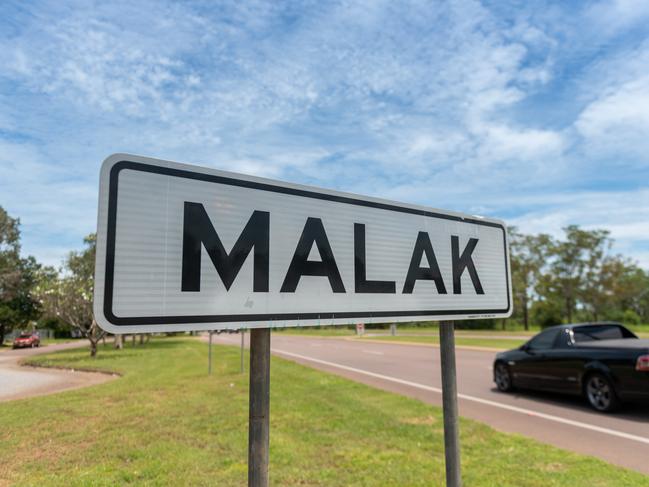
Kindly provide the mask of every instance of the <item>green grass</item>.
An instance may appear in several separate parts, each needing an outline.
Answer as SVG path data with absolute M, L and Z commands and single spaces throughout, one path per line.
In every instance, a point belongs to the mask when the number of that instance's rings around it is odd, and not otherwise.
M 513 336 L 520 337 L 523 339 L 530 337 L 536 334 L 538 332 L 530 331 L 526 332 L 522 331 L 482 330 L 464 330 L 456 328 L 455 334 L 458 336 L 467 335 L 472 336 L 483 336 L 489 338 L 498 338 L 504 336 Z M 397 334 L 408 335 L 439 335 L 438 327 L 428 329 L 418 331 L 416 328 L 406 329 L 397 328 Z
M 643 324 L 641 325 L 627 325 L 627 327 L 639 336 L 645 338 L 649 338 L 649 324 Z
M 175 339 L 153 339 L 149 344 L 119 351 L 101 348 L 97 360 L 90 359 L 86 350 L 67 351 L 33 359 L 40 364 L 116 371 L 124 376 L 114 381 L 82 390 L 0 404 L 0 484 L 45 486 L 180 485 L 246 485 L 248 397 L 247 376 L 238 373 L 239 355 L 236 347 L 215 347 L 214 376 L 206 376 L 207 346 L 197 340 Z M 279 486 L 391 486 L 444 485 L 442 416 L 438 408 L 273 357 L 271 372 L 271 484 Z M 649 479 L 643 475 L 518 436 L 499 433 L 482 423 L 461 419 L 461 433 L 463 474 L 466 486 L 649 486 Z
M 467 338 L 460 336 L 456 336 L 456 346 L 476 347 L 500 349 L 513 349 L 523 344 L 527 339 L 516 340 L 510 339 L 500 339 L 496 337 L 492 338 L 487 337 L 483 338 Z M 419 336 L 411 335 L 395 336 L 387 336 L 359 338 L 362 340 L 374 340 L 390 342 L 424 343 L 425 344 L 439 344 L 439 337 L 436 335 Z
M 475 336 L 477 335 L 497 338 L 501 336 L 514 336 L 521 337 L 521 339 L 526 339 L 533 336 L 537 334 L 541 330 L 528 330 L 530 331 L 520 330 L 513 331 L 511 330 L 463 330 L 459 329 L 461 330 L 456 330 L 456 336 L 466 335 L 470 335 Z
M 397 336 L 370 336 L 377 333 L 387 334 L 390 330 L 376 330 L 370 329 L 366 330 L 367 335 L 363 338 L 357 337 L 355 330 L 350 329 L 344 327 L 308 328 L 298 328 L 276 329 L 273 333 L 288 335 L 331 337 L 344 337 L 357 338 L 365 340 L 371 340 L 435 344 L 439 344 L 438 327 L 425 328 L 411 327 L 398 328 Z M 514 333 L 521 336 L 521 340 L 516 340 L 499 338 L 503 333 L 491 330 L 487 331 L 483 330 L 476 331 L 470 330 L 457 330 L 456 335 L 456 344 L 460 346 L 483 347 L 489 348 L 508 349 L 518 347 L 528 339 L 523 333 Z M 533 336 L 532 331 L 526 336 Z M 472 335 L 465 338 L 461 335 Z M 481 336 L 476 339 L 476 335 Z M 513 334 L 509 332 L 504 334 Z
M 290 335 L 295 335 L 333 337 L 348 336 L 352 337 L 356 335 L 355 329 L 348 328 L 347 326 L 331 326 L 329 327 L 311 327 L 276 329 L 272 332 Z M 509 329 L 505 330 L 500 329 L 488 330 L 468 330 L 456 329 L 456 336 L 460 337 L 463 335 L 479 335 L 489 338 L 497 339 L 500 335 L 515 336 L 521 336 L 521 343 L 528 338 L 535 335 L 542 330 L 538 327 L 532 327 L 527 331 L 520 329 L 513 330 Z M 424 336 L 433 335 L 438 336 L 438 327 L 433 325 L 424 327 L 398 325 L 397 330 L 397 335 L 409 336 L 414 335 Z M 628 328 L 633 331 L 642 338 L 649 338 L 649 325 L 627 325 Z M 370 334 L 377 333 L 389 334 L 389 329 L 376 329 L 368 328 L 365 332 Z
M 273 330 L 273 333 L 289 335 L 323 336 L 323 337 L 356 336 L 356 330 L 343 325 L 341 326 L 313 327 L 287 328 L 278 328 Z M 539 331 L 534 331 L 488 330 L 457 330 L 456 334 L 484 335 L 488 336 L 509 335 L 532 336 Z M 438 335 L 438 328 L 436 325 L 427 327 L 397 326 L 397 333 L 406 335 Z M 371 334 L 377 333 L 384 334 L 388 334 L 390 329 L 380 329 L 366 328 L 366 333 Z

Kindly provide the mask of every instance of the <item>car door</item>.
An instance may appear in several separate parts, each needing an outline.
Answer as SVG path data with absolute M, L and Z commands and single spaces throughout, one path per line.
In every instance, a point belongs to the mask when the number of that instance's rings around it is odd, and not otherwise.
M 575 351 L 570 329 L 565 327 L 559 332 L 551 349 L 544 352 L 545 358 L 543 365 L 543 375 L 542 388 L 559 392 L 581 393 L 580 376 L 580 372 L 582 368 L 578 349 Z
M 551 328 L 542 332 L 533 338 L 521 348 L 522 353 L 516 363 L 511 365 L 515 383 L 523 387 L 528 387 L 538 389 L 543 389 L 552 388 L 556 380 L 549 366 L 549 353 L 553 348 L 555 342 L 561 328 Z

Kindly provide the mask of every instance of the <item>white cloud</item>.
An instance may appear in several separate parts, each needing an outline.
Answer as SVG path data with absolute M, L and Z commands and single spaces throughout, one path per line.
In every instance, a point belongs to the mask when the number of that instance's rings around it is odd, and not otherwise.
M 555 158 L 561 154 L 564 148 L 564 141 L 561 134 L 553 131 L 529 129 L 518 130 L 502 125 L 492 125 L 486 127 L 482 132 L 485 141 L 478 155 L 479 159 L 497 161 L 513 159 L 527 161 L 542 160 L 545 164 L 550 158 Z
M 649 77 L 649 41 L 645 40 L 625 49 L 618 49 L 614 54 L 592 65 L 580 81 L 583 88 L 581 96 L 586 102 L 574 123 L 577 148 L 586 160 L 597 161 L 609 161 L 610 167 L 620 169 L 633 167 L 638 168 L 649 167 Z
M 582 191 L 556 195 L 531 195 L 526 200 L 517 199 L 518 204 L 524 203 L 531 209 L 523 212 L 519 216 L 509 219 L 508 223 L 517 226 L 523 233 L 548 233 L 558 237 L 562 236 L 562 228 L 572 224 L 579 225 L 586 229 L 605 229 L 610 231 L 610 235 L 616 242 L 614 251 L 636 258 L 642 265 L 649 269 L 649 262 L 646 258 L 649 254 L 649 235 L 646 230 L 649 226 L 649 189 L 640 189 L 633 191 Z M 505 208 L 508 200 L 500 204 Z
M 645 22 L 649 19 L 649 3 L 644 0 L 603 0 L 593 4 L 585 11 L 585 17 L 599 33 L 600 37 L 608 37 L 633 26 Z
M 586 139 L 586 145 L 590 152 L 602 155 L 602 151 L 615 156 L 634 156 L 646 163 L 649 149 L 649 75 L 615 86 L 611 86 L 598 98 L 587 106 L 580 115 L 575 125 L 580 134 Z

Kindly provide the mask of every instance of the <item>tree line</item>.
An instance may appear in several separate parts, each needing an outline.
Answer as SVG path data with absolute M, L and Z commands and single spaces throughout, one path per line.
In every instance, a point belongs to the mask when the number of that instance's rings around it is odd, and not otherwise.
M 490 328 L 515 325 L 529 329 L 531 324 L 543 327 L 565 322 L 611 320 L 630 324 L 649 323 L 649 274 L 630 259 L 611 252 L 613 242 L 607 230 L 584 230 L 574 224 L 565 228 L 563 238 L 556 238 L 546 234 L 530 235 L 522 234 L 515 228 L 509 228 L 511 269 L 514 305 L 514 314 L 509 320 L 482 320 L 471 322 L 459 322 L 460 326 Z M 95 235 L 86 236 L 83 250 L 70 252 L 60 268 L 42 265 L 32 256 L 22 257 L 20 243 L 20 222 L 0 207 L 0 346 L 12 330 L 32 327 L 74 330 L 90 341 L 91 355 L 96 355 L 98 343 L 105 335 L 94 320 L 93 311 L 94 270 L 96 242 Z M 116 337 L 117 347 L 121 346 L 121 338 Z
M 611 252 L 613 240 L 607 230 L 585 230 L 574 224 L 563 228 L 563 238 L 555 238 L 547 234 L 527 235 L 520 233 L 514 228 L 509 229 L 514 307 L 514 314 L 511 319 L 522 324 L 526 330 L 531 323 L 544 327 L 560 323 L 609 320 L 632 324 L 649 323 L 649 274 L 631 259 Z

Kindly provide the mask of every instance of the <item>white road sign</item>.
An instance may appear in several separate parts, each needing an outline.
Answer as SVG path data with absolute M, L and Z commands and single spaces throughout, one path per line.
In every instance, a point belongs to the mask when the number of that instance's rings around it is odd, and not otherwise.
M 511 315 L 511 289 L 506 228 L 501 221 L 204 168 L 116 153 L 105 160 L 101 169 L 95 290 L 95 316 L 102 329 L 115 333 L 295 326 L 505 317 Z

